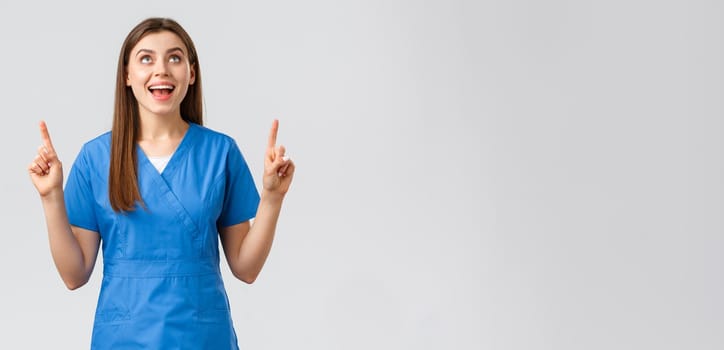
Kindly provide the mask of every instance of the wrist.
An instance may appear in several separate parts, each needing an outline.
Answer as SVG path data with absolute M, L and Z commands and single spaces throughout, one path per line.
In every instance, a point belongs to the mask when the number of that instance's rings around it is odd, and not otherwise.
M 284 194 L 263 189 L 261 195 L 261 199 L 265 202 L 269 202 L 270 204 L 274 204 L 276 203 L 281 204 L 283 201 L 285 194 Z
M 51 190 L 44 194 L 40 195 L 41 199 L 44 203 L 47 202 L 54 202 L 58 200 L 64 200 L 64 193 L 62 188 L 56 188 Z

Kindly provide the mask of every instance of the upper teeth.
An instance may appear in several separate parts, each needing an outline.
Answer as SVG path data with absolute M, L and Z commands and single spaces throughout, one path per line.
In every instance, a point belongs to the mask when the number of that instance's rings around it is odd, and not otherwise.
M 154 86 L 152 86 L 148 89 L 173 89 L 173 86 L 169 85 L 158 85 Z

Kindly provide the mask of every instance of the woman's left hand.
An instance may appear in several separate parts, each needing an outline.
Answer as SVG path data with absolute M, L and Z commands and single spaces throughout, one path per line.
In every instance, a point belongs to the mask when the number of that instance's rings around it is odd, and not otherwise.
M 276 141 L 279 125 L 279 121 L 275 119 L 273 122 L 270 133 L 264 163 L 263 189 L 268 192 L 282 195 L 285 195 L 289 189 L 293 177 L 295 166 L 293 162 L 289 157 L 285 155 L 285 147 L 281 145 L 276 147 Z

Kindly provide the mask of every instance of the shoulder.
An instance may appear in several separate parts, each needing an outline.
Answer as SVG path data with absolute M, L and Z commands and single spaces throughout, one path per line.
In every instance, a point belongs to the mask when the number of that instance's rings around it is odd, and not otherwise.
M 91 156 L 103 154 L 108 155 L 110 152 L 111 136 L 111 132 L 108 131 L 84 143 L 81 148 L 81 155 L 86 156 Z
M 190 124 L 190 127 L 196 130 L 197 133 L 203 137 L 208 139 L 215 140 L 223 142 L 234 142 L 232 137 L 224 133 L 210 128 L 206 126 L 195 124 Z
M 212 129 L 208 127 L 196 124 L 190 124 L 190 126 L 194 131 L 197 136 L 196 139 L 206 147 L 211 148 L 217 151 L 229 152 L 230 151 L 238 151 L 238 147 L 234 138 L 222 132 Z
M 194 147 L 194 151 L 210 166 L 216 165 L 225 169 L 237 169 L 246 166 L 246 161 L 235 139 L 227 134 L 196 124 L 191 124 L 195 137 L 195 145 L 200 147 Z
M 108 131 L 84 143 L 81 148 L 74 163 L 73 167 L 79 167 L 88 171 L 92 168 L 97 170 L 106 168 L 110 161 L 110 155 L 111 133 Z

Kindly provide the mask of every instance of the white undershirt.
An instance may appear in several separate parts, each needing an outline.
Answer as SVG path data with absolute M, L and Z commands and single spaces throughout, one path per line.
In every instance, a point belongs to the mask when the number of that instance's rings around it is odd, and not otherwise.
M 158 171 L 160 173 L 162 173 L 169 161 L 171 157 L 171 155 L 167 156 L 155 157 L 151 157 L 149 156 L 148 158 L 154 166 Z

